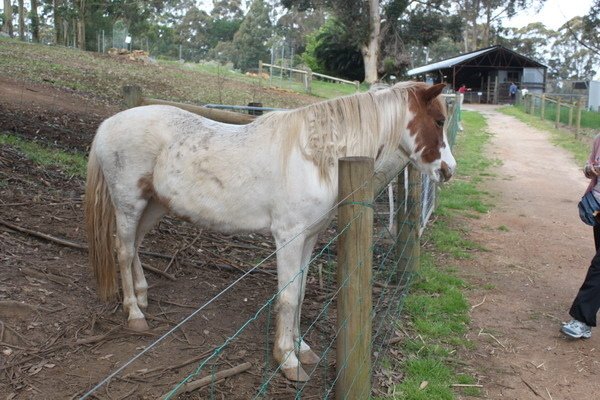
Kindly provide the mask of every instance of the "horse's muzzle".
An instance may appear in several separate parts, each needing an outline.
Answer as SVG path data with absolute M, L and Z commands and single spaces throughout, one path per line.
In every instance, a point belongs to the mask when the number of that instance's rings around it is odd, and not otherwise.
M 452 176 L 453 175 L 453 171 L 452 170 L 445 161 L 441 161 L 441 167 L 439 171 L 439 174 L 441 178 L 443 178 L 444 182 L 448 181 Z

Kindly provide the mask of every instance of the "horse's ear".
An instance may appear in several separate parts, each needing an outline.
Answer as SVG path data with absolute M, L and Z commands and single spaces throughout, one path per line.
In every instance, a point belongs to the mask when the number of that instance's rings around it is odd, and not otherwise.
M 430 86 L 426 89 L 423 94 L 423 99 L 426 103 L 430 102 L 440 94 L 446 86 L 445 84 L 441 83 Z

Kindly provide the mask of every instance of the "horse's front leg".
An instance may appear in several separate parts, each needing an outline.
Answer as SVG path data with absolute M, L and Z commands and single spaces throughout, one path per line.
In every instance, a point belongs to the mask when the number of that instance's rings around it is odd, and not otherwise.
M 304 245 L 303 238 L 298 237 L 286 245 L 283 240 L 276 240 L 278 249 L 277 256 L 278 284 L 279 290 L 275 339 L 273 354 L 274 358 L 280 365 L 283 376 L 292 381 L 307 381 L 309 377 L 301 366 L 296 353 L 296 343 L 293 339 L 298 338 L 299 305 L 301 298 L 301 287 L 304 280 L 300 271 Z

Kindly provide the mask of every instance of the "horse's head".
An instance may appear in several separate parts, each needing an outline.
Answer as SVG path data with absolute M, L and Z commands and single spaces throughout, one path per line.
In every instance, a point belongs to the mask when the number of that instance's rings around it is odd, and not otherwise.
M 431 85 L 419 84 L 409 96 L 409 120 L 407 127 L 409 134 L 405 142 L 404 150 L 408 152 L 410 158 L 417 167 L 436 181 L 446 181 L 450 179 L 456 169 L 456 162 L 451 152 L 446 133 L 447 126 L 446 122 L 447 114 L 445 102 L 440 95 L 445 86 L 444 84 Z

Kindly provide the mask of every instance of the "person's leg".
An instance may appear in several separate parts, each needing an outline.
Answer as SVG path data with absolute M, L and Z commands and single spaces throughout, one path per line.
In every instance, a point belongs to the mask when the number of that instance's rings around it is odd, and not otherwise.
M 583 322 L 589 326 L 596 327 L 596 315 L 600 307 L 600 252 L 597 252 L 592 261 L 582 285 L 574 300 L 569 312 L 572 317 L 577 320 Z
M 600 248 L 600 225 L 597 225 L 593 227 L 594 241 L 596 251 L 597 253 Z

